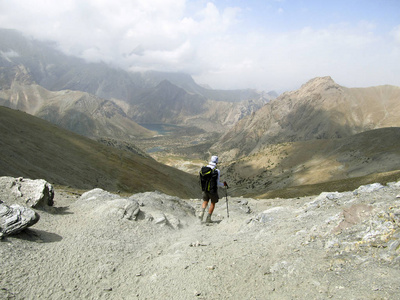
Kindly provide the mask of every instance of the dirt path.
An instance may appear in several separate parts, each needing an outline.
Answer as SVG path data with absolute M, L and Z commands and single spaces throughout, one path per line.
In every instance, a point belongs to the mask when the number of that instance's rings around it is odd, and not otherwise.
M 105 219 L 95 213 L 88 213 L 86 206 L 78 205 L 77 196 L 61 192 L 56 193 L 56 209 L 51 213 L 41 211 L 41 220 L 29 230 L 16 236 L 3 239 L 0 244 L 1 263 L 0 280 L 0 299 L 330 299 L 396 299 L 400 293 L 399 275 L 400 275 L 399 259 L 383 259 L 388 246 L 356 248 L 350 237 L 361 231 L 351 227 L 354 232 L 330 233 L 338 223 L 344 208 L 356 203 L 364 203 L 383 210 L 400 204 L 394 195 L 400 191 L 396 188 L 360 197 L 348 195 L 342 199 L 327 200 L 312 198 L 261 200 L 230 198 L 230 218 L 226 219 L 226 208 L 224 200 L 218 204 L 213 219 L 221 222 L 208 226 L 200 223 L 194 216 L 185 220 L 186 226 L 178 231 L 146 220 L 137 221 Z M 199 208 L 200 200 L 187 200 L 194 208 Z

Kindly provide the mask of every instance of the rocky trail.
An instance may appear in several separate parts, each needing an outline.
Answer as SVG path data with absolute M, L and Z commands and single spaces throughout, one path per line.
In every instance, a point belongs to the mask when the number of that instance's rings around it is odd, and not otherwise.
M 400 292 L 400 199 L 396 197 L 400 194 L 400 182 L 383 186 L 379 184 L 364 186 L 352 192 L 338 193 L 326 193 L 313 197 L 259 200 L 229 197 L 229 219 L 224 198 L 217 205 L 213 217 L 214 222 L 210 227 L 200 223 L 196 216 L 201 204 L 199 199 L 184 200 L 156 192 L 131 195 L 126 198 L 97 189 L 79 195 L 62 189 L 55 189 L 54 207 L 39 211 L 40 221 L 28 229 L 16 235 L 4 237 L 0 243 L 1 268 L 0 273 L 0 299 L 398 299 Z

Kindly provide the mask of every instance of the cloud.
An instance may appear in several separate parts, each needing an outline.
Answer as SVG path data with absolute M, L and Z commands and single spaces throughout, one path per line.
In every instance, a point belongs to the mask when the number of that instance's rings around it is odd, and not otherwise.
M 18 57 L 19 55 L 18 53 L 12 50 L 8 51 L 5 52 L 1 51 L 0 52 L 0 57 L 1 57 L 6 60 L 10 62 L 13 57 Z
M 330 75 L 341 80 L 345 84 L 365 85 L 369 83 L 361 78 L 371 66 L 375 68 L 374 72 L 381 70 L 385 65 L 385 61 L 391 57 L 381 57 L 382 50 L 388 46 L 383 39 L 358 26 L 354 28 L 345 24 L 325 28 L 317 29 L 307 27 L 295 31 L 276 34 L 264 34 L 259 32 L 240 37 L 242 40 L 218 41 L 210 45 L 208 62 L 215 66 L 212 72 L 198 76 L 197 79 L 203 81 L 208 78 L 222 86 L 227 82 L 224 78 L 230 78 L 230 82 L 238 87 L 242 87 L 244 83 L 260 88 L 266 84 L 277 89 L 295 88 L 311 78 L 318 76 Z M 221 49 L 235 49 L 235 51 L 227 51 L 221 54 Z
M 293 29 L 274 31 L 275 23 L 265 29 L 262 18 L 258 26 L 248 26 L 248 21 L 258 9 L 246 2 L 244 8 L 217 5 L 219 1 L 181 0 L 62 0 L 58 1 L 38 0 L 0 1 L 0 27 L 13 28 L 20 30 L 37 38 L 54 40 L 64 52 L 84 58 L 90 61 L 104 61 L 133 71 L 152 70 L 185 72 L 191 74 L 198 83 L 206 83 L 215 88 L 251 88 L 284 90 L 297 88 L 312 77 L 329 75 L 340 84 L 348 86 L 362 86 L 400 82 L 399 60 L 400 25 L 385 33 L 378 33 L 379 24 L 363 21 L 355 23 L 347 22 L 328 24 L 321 26 L 303 26 Z M 275 2 L 277 15 L 284 20 L 288 7 L 285 1 L 270 1 L 270 6 Z
M 398 26 L 397 26 L 391 31 L 391 35 L 392 35 L 396 43 L 398 43 L 400 46 L 400 25 Z

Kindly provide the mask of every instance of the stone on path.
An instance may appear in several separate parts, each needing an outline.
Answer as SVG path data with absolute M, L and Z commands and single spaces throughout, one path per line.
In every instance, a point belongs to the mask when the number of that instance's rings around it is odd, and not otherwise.
M 15 204 L 9 206 L 4 203 L 0 202 L 0 237 L 15 234 L 30 226 L 31 226 L 38 222 L 40 217 L 36 212 L 29 208 Z
M 23 206 L 31 207 L 35 208 L 47 206 L 53 206 L 54 190 L 53 186 L 45 180 L 41 179 L 31 180 L 33 179 L 6 177 L 0 177 L 0 200 L 9 205 L 17 203 Z

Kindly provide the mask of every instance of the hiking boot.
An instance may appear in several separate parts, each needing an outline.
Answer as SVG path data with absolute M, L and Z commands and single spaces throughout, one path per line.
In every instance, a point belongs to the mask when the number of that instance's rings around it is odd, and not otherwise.
M 208 214 L 205 222 L 208 223 L 212 223 L 211 219 L 211 215 L 209 214 Z
M 205 211 L 201 211 L 198 216 L 198 217 L 200 220 L 201 222 L 203 220 L 204 212 Z

